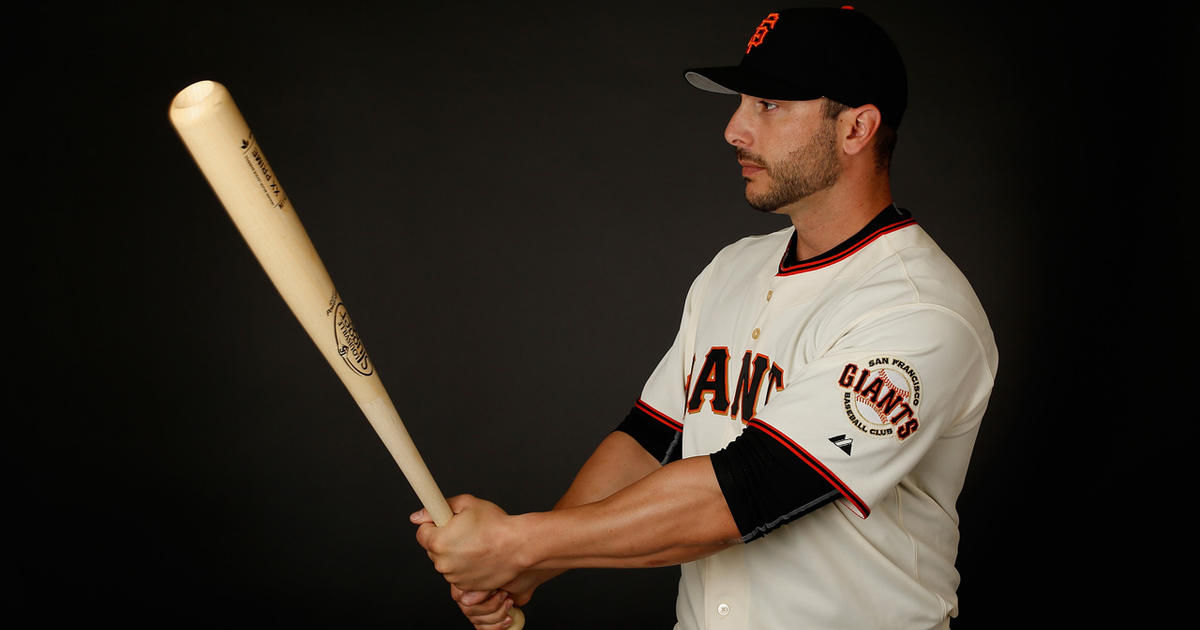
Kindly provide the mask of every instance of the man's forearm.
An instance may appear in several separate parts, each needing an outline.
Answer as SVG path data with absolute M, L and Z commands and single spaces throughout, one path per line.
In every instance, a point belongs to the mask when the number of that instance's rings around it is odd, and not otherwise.
M 678 461 L 656 470 L 601 500 L 557 508 L 553 511 L 520 515 L 519 529 L 523 532 L 522 562 L 533 569 L 566 569 L 580 567 L 641 567 L 677 564 L 708 555 L 740 540 L 740 534 L 726 504 L 708 457 L 697 457 Z
M 670 565 L 697 559 L 740 541 L 738 529 L 726 503 L 708 456 L 680 460 L 661 468 L 651 459 L 647 465 L 645 450 L 628 462 L 630 437 L 614 434 L 583 468 L 559 507 L 549 512 L 508 515 L 497 505 L 467 494 L 448 499 L 455 516 L 445 524 L 436 528 L 423 510 L 413 515 L 412 521 L 420 525 L 416 537 L 447 581 L 462 591 L 480 591 L 505 588 L 520 605 L 538 585 L 561 571 L 578 567 L 641 567 Z M 630 485 L 613 492 L 613 488 L 625 483 Z M 605 499 L 587 500 L 610 493 Z
M 555 510 L 579 506 L 604 499 L 636 482 L 662 467 L 634 438 L 621 431 L 614 431 L 606 437 L 580 469 L 568 489 L 554 506 Z M 509 586 L 522 594 L 517 604 L 527 603 L 526 588 L 532 588 L 565 572 L 569 567 L 550 568 L 531 568 L 523 574 L 521 582 Z
M 604 499 L 661 468 L 660 464 L 628 434 L 620 431 L 614 431 L 606 437 L 580 469 L 569 488 L 555 505 L 554 510 L 582 505 Z

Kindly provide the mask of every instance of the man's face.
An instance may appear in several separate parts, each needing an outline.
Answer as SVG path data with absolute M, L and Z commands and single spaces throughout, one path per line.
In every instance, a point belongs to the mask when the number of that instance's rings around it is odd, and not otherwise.
M 726 129 L 725 137 L 735 148 L 746 185 L 746 199 L 751 206 L 763 212 L 772 212 L 833 186 L 841 173 L 836 120 L 824 117 L 822 101 L 774 101 L 742 95 L 742 101 Z

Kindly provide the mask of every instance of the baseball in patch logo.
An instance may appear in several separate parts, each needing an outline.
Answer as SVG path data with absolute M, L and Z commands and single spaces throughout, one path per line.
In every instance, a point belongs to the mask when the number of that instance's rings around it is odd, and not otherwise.
M 843 390 L 843 409 L 852 425 L 864 434 L 876 437 L 893 437 L 902 441 L 914 434 L 919 428 L 918 410 L 921 400 L 921 380 L 915 369 L 899 358 L 887 356 L 880 356 L 866 361 L 864 365 L 849 363 L 844 366 L 837 383 Z

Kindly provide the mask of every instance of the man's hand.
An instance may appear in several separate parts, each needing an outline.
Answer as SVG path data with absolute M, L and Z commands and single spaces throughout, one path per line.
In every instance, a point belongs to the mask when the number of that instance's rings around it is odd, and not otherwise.
M 531 600 L 534 590 L 544 582 L 563 572 L 556 570 L 534 570 L 524 572 L 500 589 L 493 591 L 464 591 L 452 585 L 450 589 L 452 599 L 459 605 L 460 609 L 477 630 L 504 630 L 511 622 L 507 612 L 514 606 L 524 606 Z
M 502 590 L 490 591 L 463 591 L 451 584 L 451 597 L 459 605 L 460 609 L 477 630 L 502 630 L 513 623 L 508 611 L 515 605 L 507 592 Z
M 435 526 L 425 509 L 414 513 L 409 519 L 419 526 L 416 535 L 417 541 L 426 550 L 436 569 L 449 583 L 465 592 L 474 591 L 492 591 L 500 588 L 517 578 L 524 568 L 517 558 L 517 552 L 524 538 L 517 532 L 516 521 L 495 504 L 469 495 L 460 495 L 447 500 L 454 514 L 449 522 L 440 527 Z
M 607 436 L 577 474 L 568 490 L 555 506 L 556 510 L 598 501 L 607 497 L 661 468 L 657 461 L 626 433 L 615 431 Z M 510 624 L 508 613 L 512 606 L 525 606 L 531 600 L 534 590 L 543 583 L 563 573 L 565 569 L 533 569 L 522 572 L 515 578 L 500 587 L 487 590 L 464 590 L 451 584 L 451 596 L 464 614 L 477 630 L 502 630 Z M 410 518 L 414 524 L 433 527 L 432 518 L 422 509 Z M 458 513 L 459 496 L 451 500 L 452 509 Z M 419 529 L 418 540 L 423 535 Z

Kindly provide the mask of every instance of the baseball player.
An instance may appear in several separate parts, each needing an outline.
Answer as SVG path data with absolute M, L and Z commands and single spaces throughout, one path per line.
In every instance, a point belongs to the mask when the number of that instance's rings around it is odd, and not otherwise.
M 418 537 L 468 619 L 482 630 L 507 627 L 509 607 L 526 603 L 537 585 L 570 568 L 681 565 L 676 630 L 946 628 L 957 613 L 957 501 L 997 368 L 997 351 L 987 318 L 966 278 L 908 212 L 892 203 L 887 166 L 907 101 L 904 65 L 893 42 L 875 23 L 851 8 L 794 9 L 768 14 L 755 29 L 737 66 L 694 69 L 685 78 L 701 90 L 738 95 L 740 101 L 724 133 L 737 152 L 748 202 L 758 210 L 787 215 L 792 225 L 771 234 L 745 238 L 722 249 L 696 277 L 688 292 L 677 337 L 650 377 L 628 417 L 599 446 L 553 511 L 510 516 L 494 504 L 466 495 L 450 499 L 456 517 L 438 529 L 422 511 L 413 515 Z

